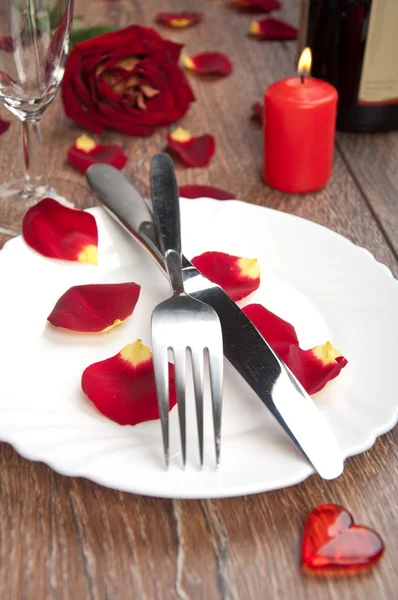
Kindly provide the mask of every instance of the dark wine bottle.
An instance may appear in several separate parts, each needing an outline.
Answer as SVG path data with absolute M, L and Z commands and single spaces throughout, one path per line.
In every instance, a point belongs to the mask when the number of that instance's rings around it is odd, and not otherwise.
M 342 131 L 363 132 L 385 131 L 398 129 L 398 0 L 302 0 L 301 23 L 299 41 L 299 53 L 306 46 L 311 47 L 313 60 L 311 73 L 313 77 L 325 80 L 335 86 L 339 94 L 337 128 Z

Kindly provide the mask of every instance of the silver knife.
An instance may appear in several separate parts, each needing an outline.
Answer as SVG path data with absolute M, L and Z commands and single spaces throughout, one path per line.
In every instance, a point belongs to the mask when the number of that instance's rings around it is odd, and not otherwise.
M 281 361 L 256 328 L 226 292 L 203 276 L 187 259 L 183 257 L 184 288 L 188 294 L 212 306 L 219 316 L 223 331 L 224 355 L 267 407 L 320 476 L 326 479 L 333 479 L 342 473 L 344 465 L 340 448 L 326 420 L 311 398 L 285 364 Z M 108 213 L 147 250 L 166 274 L 151 211 L 133 185 L 119 170 L 104 164 L 91 165 L 86 174 L 89 185 L 103 203 Z

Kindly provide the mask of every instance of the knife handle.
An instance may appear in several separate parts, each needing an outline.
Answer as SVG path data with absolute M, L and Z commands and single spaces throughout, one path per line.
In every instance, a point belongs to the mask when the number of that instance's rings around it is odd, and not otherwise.
M 160 248 L 160 244 L 157 236 L 152 214 L 145 201 L 130 181 L 117 169 L 109 165 L 99 163 L 90 166 L 86 173 L 87 180 L 91 188 L 101 200 L 105 209 L 116 222 L 139 242 L 142 247 L 147 250 L 164 270 L 164 259 Z
M 98 163 L 89 167 L 85 175 L 91 188 L 101 200 L 103 207 L 110 216 L 150 254 L 165 273 L 164 258 L 160 248 L 160 244 L 153 220 L 153 216 L 145 201 L 131 181 L 116 168 L 106 164 Z M 193 267 L 186 258 L 182 256 L 183 268 Z
M 180 215 L 179 198 L 178 188 L 172 159 L 167 154 L 157 154 L 152 159 L 151 164 L 150 175 L 153 210 L 155 223 L 162 252 L 164 256 L 168 273 L 174 294 L 184 294 L 184 289 L 182 271 Z

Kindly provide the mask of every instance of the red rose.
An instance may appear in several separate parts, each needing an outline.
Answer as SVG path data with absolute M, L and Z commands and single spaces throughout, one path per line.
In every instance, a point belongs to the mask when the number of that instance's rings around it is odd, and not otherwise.
M 134 25 L 118 31 L 104 34 L 76 45 L 68 57 L 62 87 L 62 96 L 66 114 L 80 125 L 94 133 L 99 133 L 105 128 L 136 136 L 149 136 L 160 126 L 166 126 L 182 117 L 195 99 L 186 77 L 178 65 L 178 61 L 182 45 L 164 39 L 153 29 Z

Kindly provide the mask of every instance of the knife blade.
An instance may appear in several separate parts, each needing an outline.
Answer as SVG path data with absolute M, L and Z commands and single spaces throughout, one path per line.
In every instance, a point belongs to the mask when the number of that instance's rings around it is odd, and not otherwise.
M 190 295 L 212 306 L 219 316 L 223 330 L 224 354 L 227 359 L 250 386 L 288 434 L 294 443 L 322 478 L 333 479 L 342 473 L 344 465 L 341 452 L 331 428 L 317 406 L 285 364 L 278 357 L 250 320 L 223 289 L 206 278 L 183 256 L 183 274 L 185 291 Z M 86 174 L 89 185 L 102 202 L 107 212 L 148 251 L 152 258 L 156 260 L 166 276 L 165 268 L 151 212 L 145 202 L 131 182 L 118 170 L 106 164 L 91 165 Z

